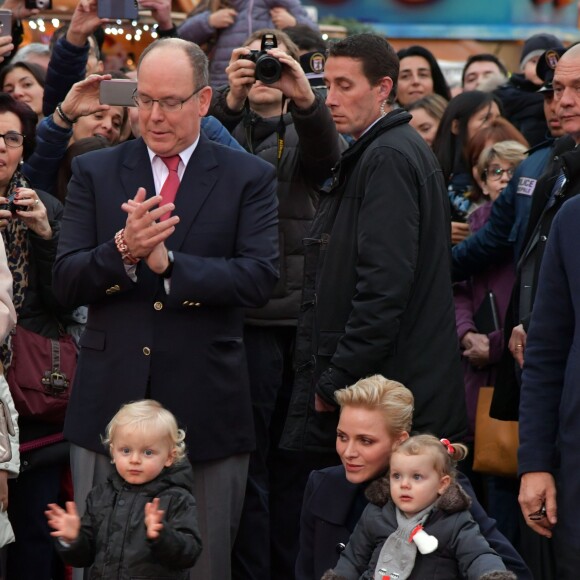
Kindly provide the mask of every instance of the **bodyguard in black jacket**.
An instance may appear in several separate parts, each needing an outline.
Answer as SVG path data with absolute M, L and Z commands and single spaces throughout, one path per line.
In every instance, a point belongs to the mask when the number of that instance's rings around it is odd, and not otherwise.
M 428 146 L 408 123 L 411 116 L 403 110 L 389 111 L 398 75 L 398 62 L 387 41 L 371 34 L 355 35 L 332 45 L 324 76 L 328 89 L 327 102 L 339 131 L 352 134 L 357 140 L 343 155 L 329 190 L 323 196 L 306 245 L 305 272 L 302 309 L 298 325 L 295 385 L 282 443 L 285 448 L 321 450 L 335 447 L 336 412 L 329 412 L 334 403 L 334 391 L 376 373 L 406 384 L 415 396 L 415 430 L 460 438 L 466 426 L 465 407 L 451 288 L 449 206 L 441 169 Z

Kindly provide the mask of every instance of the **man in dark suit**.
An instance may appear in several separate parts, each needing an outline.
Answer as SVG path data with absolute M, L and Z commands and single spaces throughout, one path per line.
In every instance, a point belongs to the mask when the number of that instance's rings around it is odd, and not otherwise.
M 580 202 L 580 95 L 578 89 L 578 78 L 580 74 L 580 45 L 574 45 L 565 52 L 557 63 L 553 81 L 554 96 L 563 129 L 574 139 L 575 148 L 560 155 L 561 168 L 545 184 L 546 190 L 538 189 L 533 193 L 546 193 L 533 201 L 524 252 L 532 255 L 534 268 L 529 277 L 532 308 L 529 330 L 525 340 L 516 347 L 525 353 L 519 409 L 519 429 L 520 445 L 518 454 L 520 481 L 519 503 L 527 525 L 541 536 L 551 538 L 555 555 L 557 579 L 576 579 L 580 561 L 580 534 L 577 528 L 579 510 L 580 474 L 578 467 L 578 438 L 580 431 L 578 420 L 580 371 L 578 365 L 580 273 L 578 257 Z
M 99 438 L 109 420 L 124 402 L 145 398 L 156 399 L 173 412 L 186 430 L 189 456 L 193 464 L 204 552 L 192 573 L 192 578 L 206 580 L 230 578 L 229 551 L 234 540 L 243 500 L 249 453 L 255 444 L 243 340 L 243 308 L 264 306 L 277 278 L 278 243 L 276 187 L 273 167 L 254 156 L 212 143 L 200 134 L 200 118 L 207 113 L 211 97 L 205 56 L 197 45 L 178 39 L 162 39 L 147 47 L 140 60 L 136 96 L 142 138 L 75 159 L 54 273 L 55 295 L 66 305 L 89 304 L 89 317 L 81 342 L 79 362 L 65 425 L 65 435 L 73 444 L 71 455 L 77 503 L 111 469 Z M 176 156 L 179 185 L 174 203 L 167 201 L 166 185 L 177 177 L 166 166 Z

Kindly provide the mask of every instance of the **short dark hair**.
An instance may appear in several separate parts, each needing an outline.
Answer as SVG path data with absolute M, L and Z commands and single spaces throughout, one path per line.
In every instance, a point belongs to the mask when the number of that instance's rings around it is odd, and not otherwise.
M 344 39 L 329 44 L 328 57 L 345 57 L 361 61 L 363 73 L 369 82 L 371 86 L 376 86 L 383 77 L 390 77 L 393 83 L 393 88 L 388 98 L 388 103 L 392 104 L 396 97 L 396 90 L 399 72 L 399 60 L 395 51 L 388 41 L 384 37 L 371 33 L 362 33 L 349 36 Z
M 508 73 L 507 69 L 504 64 L 500 61 L 498 57 L 490 53 L 482 53 L 469 56 L 463 68 L 462 73 L 462 86 L 464 85 L 466 72 L 470 65 L 476 62 L 491 62 L 495 64 L 499 69 L 502 74 L 507 77 Z
M 277 45 L 284 44 L 287 48 L 288 54 L 297 61 L 299 58 L 299 51 L 298 47 L 287 33 L 281 30 L 275 29 L 264 28 L 255 31 L 248 37 L 243 42 L 242 46 L 248 46 L 256 40 L 261 40 L 265 34 L 272 34 L 276 39 Z
M 291 39 L 295 43 L 299 50 L 308 52 L 317 51 L 324 53 L 327 49 L 327 45 L 320 32 L 313 29 L 307 25 L 303 24 L 300 24 L 292 27 L 285 28 L 284 31 Z
M 470 164 L 466 158 L 467 140 L 467 126 L 471 117 L 486 107 L 490 107 L 495 101 L 501 113 L 502 108 L 499 99 L 492 93 L 475 90 L 462 93 L 452 98 L 447 107 L 440 122 L 433 144 L 433 150 L 441 166 L 446 183 L 448 184 L 457 164 L 461 163 L 466 169 Z M 452 132 L 453 121 L 457 121 L 457 135 Z
M 31 155 L 35 148 L 36 144 L 36 127 L 38 120 L 38 115 L 24 102 L 16 100 L 9 93 L 0 92 L 0 114 L 5 113 L 14 113 L 19 119 L 22 126 L 22 133 L 24 137 L 23 150 L 23 158 L 26 159 Z
M 189 58 L 194 78 L 195 86 L 198 88 L 209 85 L 208 59 L 204 52 L 197 44 L 183 39 L 172 37 L 165 37 L 157 40 L 147 46 L 142 53 L 138 63 L 137 70 L 138 72 L 143 61 L 147 55 L 156 50 L 165 47 L 180 48 L 184 53 Z
M 431 71 L 431 75 L 433 82 L 433 92 L 439 95 L 448 101 L 452 98 L 450 92 L 447 82 L 435 57 L 429 50 L 422 46 L 418 45 L 415 45 L 399 50 L 397 54 L 400 62 L 405 58 L 416 56 L 424 58 L 428 63 Z

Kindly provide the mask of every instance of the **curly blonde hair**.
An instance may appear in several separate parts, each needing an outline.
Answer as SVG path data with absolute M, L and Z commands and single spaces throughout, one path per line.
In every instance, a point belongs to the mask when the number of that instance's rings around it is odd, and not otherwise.
M 184 430 L 178 428 L 177 421 L 173 414 L 156 401 L 151 399 L 147 399 L 124 404 L 114 416 L 106 427 L 106 433 L 103 443 L 108 449 L 114 440 L 116 431 L 120 427 L 132 427 L 145 432 L 156 429 L 163 433 L 169 440 L 175 452 L 175 458 L 174 463 L 178 463 L 184 459 L 186 455 L 185 434 Z

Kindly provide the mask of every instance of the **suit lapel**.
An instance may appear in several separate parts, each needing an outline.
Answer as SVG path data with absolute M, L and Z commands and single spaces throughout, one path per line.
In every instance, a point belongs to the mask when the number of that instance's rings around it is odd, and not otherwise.
M 202 207 L 217 181 L 218 177 L 218 164 L 211 144 L 201 135 L 198 144 L 190 159 L 178 190 L 175 201 L 175 209 L 172 215 L 178 215 L 180 219 L 174 232 L 167 241 L 167 248 L 174 250 L 179 250 Z
M 127 199 L 134 198 L 139 187 L 145 187 L 148 198 L 155 195 L 155 188 L 151 166 L 146 146 L 142 139 L 138 139 L 132 143 L 127 143 L 125 156 L 123 160 L 120 178 Z
M 172 215 L 177 215 L 181 218 L 174 232 L 167 241 L 167 248 L 174 250 L 179 250 L 199 212 L 218 179 L 218 165 L 211 143 L 202 135 L 196 148 L 190 159 L 177 193 L 175 203 L 176 208 Z M 146 189 L 148 198 L 155 195 L 155 189 L 152 170 L 146 146 L 142 139 L 134 141 L 134 146 L 128 147 L 122 166 L 120 178 L 127 199 L 132 199 L 140 186 Z

